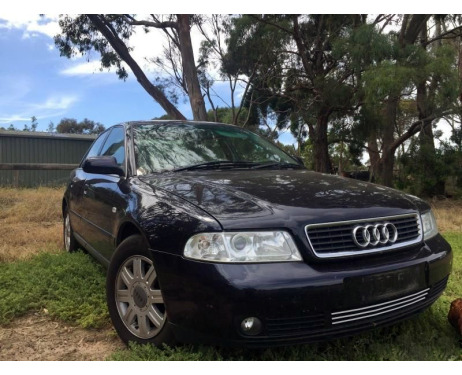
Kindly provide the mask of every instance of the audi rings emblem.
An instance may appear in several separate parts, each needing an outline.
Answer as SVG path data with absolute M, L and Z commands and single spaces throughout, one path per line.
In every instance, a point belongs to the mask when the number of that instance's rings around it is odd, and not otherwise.
M 387 222 L 388 223 L 372 225 L 357 226 L 353 229 L 352 233 L 352 237 L 354 242 L 357 246 L 361 248 L 365 248 L 369 246 L 373 246 L 391 244 L 395 243 L 398 237 L 398 231 L 396 227 L 391 223 Z

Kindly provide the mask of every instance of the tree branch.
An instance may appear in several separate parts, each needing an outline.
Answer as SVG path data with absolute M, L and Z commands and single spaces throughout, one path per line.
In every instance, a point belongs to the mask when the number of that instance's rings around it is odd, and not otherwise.
M 438 40 L 456 38 L 462 36 L 462 25 L 451 30 L 445 32 L 434 38 L 430 39 L 423 44 L 421 45 L 426 46 Z
M 274 27 L 279 29 L 283 31 L 292 35 L 293 33 L 293 31 L 291 30 L 281 26 L 275 23 L 271 22 L 266 19 L 262 17 L 258 17 L 254 15 L 248 15 L 258 21 Z
M 86 15 L 96 28 L 106 39 L 121 59 L 126 62 L 141 85 L 166 112 L 169 115 L 175 119 L 183 120 L 187 119 L 183 115 L 167 98 L 161 90 L 152 84 L 139 66 L 130 54 L 129 50 L 125 44 L 120 38 L 109 22 L 103 16 L 99 15 L 90 14 Z
M 178 23 L 173 21 L 166 21 L 158 22 L 143 20 L 137 20 L 130 16 L 126 15 L 126 19 L 127 17 L 129 19 L 128 23 L 133 26 L 141 26 L 152 27 L 161 29 L 170 28 L 174 29 L 178 29 Z
M 396 139 L 392 144 L 390 148 L 393 152 L 403 143 L 423 129 L 423 127 L 429 126 L 432 122 L 434 120 L 438 118 L 444 117 L 452 112 L 452 110 L 448 110 L 438 114 L 434 114 L 423 119 L 421 119 L 413 123 L 405 133 L 401 136 Z

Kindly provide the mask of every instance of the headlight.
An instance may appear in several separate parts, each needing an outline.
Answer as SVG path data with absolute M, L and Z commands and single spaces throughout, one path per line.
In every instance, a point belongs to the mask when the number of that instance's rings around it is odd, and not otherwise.
M 234 263 L 301 261 L 302 259 L 298 250 L 290 235 L 286 232 L 282 231 L 262 231 L 260 232 L 235 232 L 213 233 L 203 233 L 195 235 L 189 239 L 185 247 L 184 252 L 185 257 L 204 261 Z
M 431 210 L 427 212 L 422 214 L 421 215 L 424 239 L 425 240 L 435 236 L 438 232 L 438 230 L 435 218 Z

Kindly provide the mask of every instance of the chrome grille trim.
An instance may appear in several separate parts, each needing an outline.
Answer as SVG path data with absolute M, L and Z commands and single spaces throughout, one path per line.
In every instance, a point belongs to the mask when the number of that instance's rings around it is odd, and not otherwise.
M 368 318 L 384 314 L 410 306 L 424 300 L 427 296 L 430 289 L 428 288 L 419 292 L 387 302 L 368 306 L 356 309 L 347 310 L 335 312 L 332 313 L 332 325 L 340 324 L 363 319 L 368 319 Z
M 423 238 L 421 219 L 419 213 L 412 213 L 408 214 L 364 219 L 313 224 L 309 224 L 305 226 L 305 232 L 310 246 L 317 258 L 333 258 L 355 256 L 392 250 L 412 245 L 421 242 Z M 355 224 L 363 224 L 361 225 L 384 223 L 389 221 L 394 222 L 407 219 L 415 219 L 410 223 L 404 222 L 399 232 L 397 243 L 389 245 L 365 248 L 360 248 L 355 245 L 351 237 L 351 232 Z M 337 248 L 328 250 L 320 248 L 323 246 L 328 246 Z M 318 240 L 322 240 L 324 243 L 312 243 Z M 310 230 L 312 238 L 310 238 Z

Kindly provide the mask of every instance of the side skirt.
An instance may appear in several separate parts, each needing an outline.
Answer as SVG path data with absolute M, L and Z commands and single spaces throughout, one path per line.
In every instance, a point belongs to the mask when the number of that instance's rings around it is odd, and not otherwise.
M 73 233 L 77 241 L 95 258 L 102 264 L 107 268 L 108 268 L 110 262 L 104 257 L 78 234 L 74 232 L 75 233 Z

